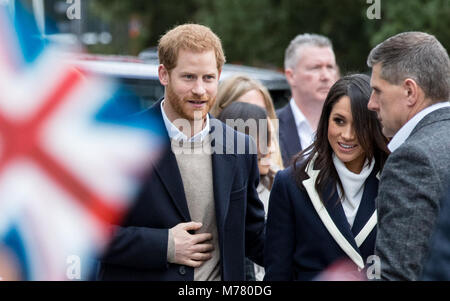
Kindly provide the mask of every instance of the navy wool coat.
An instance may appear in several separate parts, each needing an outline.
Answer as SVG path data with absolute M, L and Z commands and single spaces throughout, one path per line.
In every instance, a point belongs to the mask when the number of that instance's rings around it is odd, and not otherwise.
M 191 221 L 180 173 L 174 153 L 168 147 L 162 157 L 154 166 L 153 172 L 144 185 L 132 209 L 123 223 L 119 227 L 114 239 L 102 260 L 99 275 L 100 280 L 190 281 L 194 279 L 194 268 L 167 262 L 168 229 L 178 224 Z M 248 147 L 253 141 L 249 137 L 235 131 L 218 120 L 210 117 L 211 132 L 221 138 L 212 141 L 212 146 L 221 151 L 212 153 L 213 185 L 219 239 L 222 280 L 240 281 L 245 279 L 244 262 L 245 255 L 263 265 L 264 233 L 265 226 L 263 205 L 256 190 L 259 182 L 259 176 L 256 154 L 239 154 L 233 151 L 233 143 L 226 143 L 234 140 L 234 147 L 238 138 L 243 139 Z M 146 112 L 153 114 L 163 121 L 159 101 Z M 169 145 L 169 138 L 166 131 L 167 144 Z
M 337 192 L 323 205 L 314 186 L 318 171 L 310 169 L 306 171 L 311 178 L 302 182 L 307 191 L 300 189 L 296 183 L 293 174 L 294 170 L 292 166 L 277 174 L 270 196 L 266 235 L 266 244 L 265 255 L 266 273 L 265 280 L 273 281 L 312 280 L 332 264 L 343 259 L 347 259 L 354 263 L 356 267 L 363 269 L 368 257 L 373 254 L 376 234 L 376 221 L 375 198 L 377 194 L 378 186 L 377 171 L 374 169 L 366 181 L 361 202 L 352 229 L 347 220 L 342 205 L 338 200 Z M 327 196 L 332 192 L 330 184 L 328 190 L 322 195 Z

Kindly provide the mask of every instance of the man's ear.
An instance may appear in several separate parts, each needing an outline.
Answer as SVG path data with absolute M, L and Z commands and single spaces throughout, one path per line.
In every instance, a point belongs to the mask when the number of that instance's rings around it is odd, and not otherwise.
M 285 70 L 285 75 L 288 82 L 290 86 L 295 86 L 294 73 L 294 71 L 292 69 L 288 68 L 286 69 Z
M 410 78 L 408 78 L 404 80 L 403 85 L 405 96 L 407 100 L 407 104 L 410 106 L 414 106 L 418 100 L 420 87 L 417 85 L 416 81 Z
M 169 82 L 169 72 L 165 67 L 163 64 L 160 64 L 158 68 L 158 74 L 160 83 L 164 86 L 167 86 Z

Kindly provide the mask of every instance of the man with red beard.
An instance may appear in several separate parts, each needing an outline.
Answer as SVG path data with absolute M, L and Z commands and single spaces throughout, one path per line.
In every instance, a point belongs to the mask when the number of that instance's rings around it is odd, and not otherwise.
M 261 265 L 264 243 L 264 210 L 256 190 L 259 180 L 256 146 L 250 138 L 233 130 L 207 114 L 215 101 L 219 79 L 225 59 L 220 40 L 209 28 L 201 25 L 188 24 L 175 27 L 161 38 L 158 46 L 160 83 L 165 86 L 165 97 L 143 114 L 155 114 L 163 122 L 169 148 L 162 156 L 140 194 L 133 209 L 118 229 L 116 236 L 102 262 L 99 277 L 103 280 L 174 280 L 179 281 L 206 280 L 245 281 L 244 261 L 245 255 Z M 235 151 L 240 144 L 245 146 L 246 152 Z

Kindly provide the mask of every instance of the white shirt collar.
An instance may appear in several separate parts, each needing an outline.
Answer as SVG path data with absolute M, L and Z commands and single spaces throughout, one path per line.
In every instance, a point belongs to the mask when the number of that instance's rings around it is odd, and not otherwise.
M 309 124 L 304 115 L 301 111 L 296 104 L 294 99 L 292 98 L 290 101 L 291 110 L 292 110 L 295 122 L 297 127 L 299 127 L 300 124 L 305 122 L 309 127 Z
M 342 199 L 342 204 L 348 223 L 352 227 L 363 196 L 364 188 L 366 180 L 370 175 L 374 167 L 375 163 L 375 159 L 374 158 L 369 166 L 368 160 L 365 161 L 363 168 L 359 174 L 354 173 L 348 169 L 342 161 L 333 153 L 332 157 L 333 161 L 335 167 L 342 184 L 343 189 L 345 193 L 345 198 Z M 340 197 L 342 198 L 343 193 L 337 184 L 337 189 Z
M 419 112 L 404 125 L 400 129 L 393 137 L 388 145 L 389 151 L 393 152 L 401 146 L 406 140 L 410 135 L 413 130 L 417 125 L 424 117 L 432 112 L 445 107 L 450 107 L 450 102 L 441 102 L 436 104 L 435 104 L 428 107 Z
M 293 98 L 290 100 L 290 104 L 297 130 L 300 140 L 302 148 L 302 149 L 306 149 L 307 147 L 313 143 L 314 137 L 314 132 L 311 127 L 308 121 L 296 104 L 294 99 Z
M 163 104 L 165 100 L 164 99 L 161 103 L 161 110 L 165 126 L 168 132 L 168 134 L 171 139 L 184 141 L 193 142 L 203 141 L 210 131 L 209 115 L 207 113 L 206 118 L 206 122 L 205 127 L 202 129 L 203 130 L 192 137 L 188 139 L 188 137 L 175 126 L 169 119 L 165 113 Z

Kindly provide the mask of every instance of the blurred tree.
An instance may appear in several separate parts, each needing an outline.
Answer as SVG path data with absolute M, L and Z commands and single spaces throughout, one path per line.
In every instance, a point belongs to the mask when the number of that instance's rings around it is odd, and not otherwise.
M 116 49 L 119 48 L 121 53 L 135 55 L 144 48 L 156 45 L 160 36 L 173 26 L 187 22 L 194 22 L 193 18 L 189 17 L 197 10 L 196 0 L 154 0 L 150 1 L 146 0 L 135 0 L 131 1 L 115 0 L 91 0 L 91 9 L 95 10 L 100 16 L 113 25 L 113 38 L 116 31 L 121 37 L 116 37 L 116 43 L 112 46 Z M 132 28 L 130 33 L 130 26 L 136 26 L 139 22 L 139 33 L 134 32 L 135 28 Z M 123 37 L 124 33 L 124 27 L 127 33 L 125 38 Z
M 368 39 L 364 30 L 365 12 L 367 8 L 365 1 L 343 0 L 338 1 L 328 0 L 303 1 L 289 0 L 281 0 L 281 5 L 279 9 L 285 14 L 283 29 L 285 33 L 282 37 L 281 43 L 285 49 L 290 41 L 297 35 L 303 33 L 316 33 L 324 35 L 330 38 L 333 44 L 338 64 L 344 74 L 350 71 L 365 71 L 365 62 L 362 57 L 369 49 Z M 284 57 L 284 49 L 282 53 Z
M 224 1 L 198 0 L 200 8 L 196 15 L 196 19 L 200 22 L 209 26 L 216 32 L 221 39 L 224 47 L 228 62 L 240 63 L 244 63 L 252 65 L 259 65 L 270 64 L 274 66 L 278 66 L 280 57 L 278 53 L 280 48 L 278 45 L 280 32 L 277 30 L 279 22 L 279 12 L 273 9 L 274 1 L 270 0 L 230 0 Z
M 190 0 L 135 0 L 131 1 L 115 0 L 91 0 L 93 8 L 111 23 L 115 40 L 113 48 L 116 53 L 135 54 L 144 48 L 156 45 L 160 36 L 173 26 L 187 22 L 195 22 L 210 26 L 222 39 L 228 62 L 268 67 L 283 68 L 284 52 L 289 43 L 297 34 L 309 32 L 323 34 L 332 40 L 339 65 L 343 74 L 352 71 L 367 72 L 366 59 L 371 48 L 387 37 L 402 31 L 419 30 L 433 33 L 448 50 L 450 46 L 450 0 L 381 0 L 381 19 L 370 20 L 367 15 L 368 8 L 372 5 L 365 0 Z M 141 23 L 139 36 L 129 37 L 128 23 L 132 17 Z
M 367 28 L 367 32 L 369 33 L 371 46 L 374 46 L 389 37 L 398 33 L 406 31 L 423 31 L 435 35 L 447 50 L 450 49 L 450 0 L 398 0 L 392 1 L 382 1 L 382 7 L 381 26 L 376 27 L 368 21 Z
M 223 1 L 199 0 L 200 8 L 195 18 L 209 25 L 222 39 L 229 62 L 242 62 L 253 65 L 261 65 L 283 67 L 284 55 L 285 50 L 289 43 L 297 34 L 309 32 L 322 34 L 329 37 L 333 42 L 338 62 L 344 73 L 349 70 L 357 70 L 362 71 L 366 69 L 362 54 L 366 54 L 369 50 L 369 39 L 364 28 L 365 13 L 368 6 L 365 1 L 343 0 L 338 1 L 330 0 L 301 1 L 295 0 L 231 0 Z

